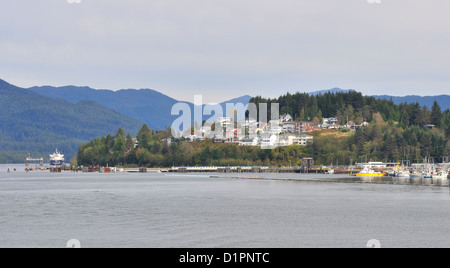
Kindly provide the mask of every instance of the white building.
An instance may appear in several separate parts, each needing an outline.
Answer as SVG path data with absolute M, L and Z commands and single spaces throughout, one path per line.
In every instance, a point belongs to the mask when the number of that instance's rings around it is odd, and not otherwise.
M 282 132 L 285 133 L 294 133 L 296 129 L 296 127 L 295 123 L 291 121 L 292 122 L 283 122 L 282 125 Z
M 240 146 L 259 146 L 260 144 L 260 139 L 258 137 L 254 137 L 252 138 L 246 138 L 242 139 L 239 143 Z
M 265 129 L 265 132 L 268 133 L 277 135 L 281 133 L 282 131 L 282 127 L 279 120 L 270 120 Z
M 273 134 L 271 135 L 267 135 L 262 137 L 261 142 L 261 147 L 264 149 L 272 149 L 277 147 L 279 142 L 278 135 L 273 135 Z
M 217 121 L 217 123 L 221 125 L 223 129 L 228 128 L 231 126 L 231 118 L 229 117 L 220 117 Z
M 332 117 L 330 118 L 323 118 L 322 124 L 323 122 L 323 124 L 332 125 L 337 125 L 339 121 L 337 118 Z
M 313 136 L 309 135 L 301 134 L 303 135 L 287 134 L 282 134 L 284 135 L 280 135 L 278 145 L 281 146 L 299 145 L 304 146 L 311 144 L 313 141 Z
M 298 135 L 298 140 L 297 144 L 300 145 L 305 146 L 313 143 L 313 141 L 314 137 L 310 135 L 303 134 L 299 136 Z
M 281 116 L 280 119 L 281 122 L 292 122 L 293 120 L 292 116 L 289 114 L 285 114 Z

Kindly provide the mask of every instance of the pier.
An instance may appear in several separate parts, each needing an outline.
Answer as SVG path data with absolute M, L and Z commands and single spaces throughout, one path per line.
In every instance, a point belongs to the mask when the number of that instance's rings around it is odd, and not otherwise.
M 159 168 L 151 168 L 141 167 L 131 168 L 109 167 L 103 167 L 91 166 L 81 168 L 82 173 L 83 172 L 117 173 L 328 173 L 328 169 L 323 167 L 311 168 L 305 169 L 301 167 L 273 167 L 261 166 L 257 167 L 247 166 L 235 166 L 217 167 L 213 166 L 183 167 Z M 341 170 L 340 173 L 350 173 L 350 170 Z
M 236 166 L 232 167 L 228 166 L 226 167 L 173 167 L 168 170 L 168 172 L 187 173 L 202 173 L 206 172 L 221 173 L 327 173 L 327 169 L 321 168 L 307 168 L 307 169 L 300 167 L 282 167 L 280 168 L 263 166 L 259 167 L 252 167 L 248 166 L 240 167 Z

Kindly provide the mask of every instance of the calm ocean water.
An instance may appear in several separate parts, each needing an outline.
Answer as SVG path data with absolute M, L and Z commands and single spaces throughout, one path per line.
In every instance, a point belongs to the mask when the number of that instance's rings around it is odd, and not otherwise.
M 68 239 L 78 239 L 83 247 L 271 247 L 281 248 L 288 247 L 365 247 L 369 240 L 378 239 L 384 247 L 450 247 L 450 195 L 448 187 L 404 185 L 396 181 L 385 183 L 340 183 L 321 179 L 345 180 L 337 176 L 327 175 L 275 174 L 263 175 L 266 179 L 237 178 L 255 176 L 255 174 L 205 174 L 197 175 L 157 174 L 128 174 L 70 173 L 52 174 L 48 172 L 35 172 L 25 173 L 21 164 L 16 172 L 6 173 L 6 165 L 0 165 L 0 247 L 65 247 Z

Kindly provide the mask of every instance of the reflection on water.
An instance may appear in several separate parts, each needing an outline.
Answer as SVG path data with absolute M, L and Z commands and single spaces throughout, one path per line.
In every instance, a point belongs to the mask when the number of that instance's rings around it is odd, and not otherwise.
M 311 182 L 336 183 L 357 183 L 380 184 L 404 185 L 425 186 L 436 186 L 449 187 L 449 179 L 426 178 L 420 177 L 405 178 L 397 177 L 361 177 L 351 176 L 344 174 L 335 174 L 331 175 L 325 174 L 289 174 L 267 173 L 259 173 L 257 174 L 235 174 L 231 175 L 227 174 L 219 174 L 209 177 L 216 177 L 237 179 L 266 180 L 283 180 L 288 181 Z
M 449 186 L 449 182 L 448 179 L 443 179 L 423 178 L 419 177 L 411 178 L 387 177 L 350 177 L 346 178 L 341 178 L 334 180 L 337 181 L 349 183 L 366 183 L 383 184 L 406 185 L 434 186 Z

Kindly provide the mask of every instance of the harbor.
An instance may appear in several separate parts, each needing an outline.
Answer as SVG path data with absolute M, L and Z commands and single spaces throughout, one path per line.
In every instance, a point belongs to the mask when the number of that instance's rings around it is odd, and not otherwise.
M 60 173 L 34 172 L 25 173 L 22 164 L 8 167 L 17 169 L 16 173 L 6 173 L 6 165 L 0 166 L 0 209 L 4 213 L 1 234 L 3 246 L 16 247 L 26 246 L 47 247 L 60 247 L 66 245 L 67 240 L 74 238 L 80 240 L 83 247 L 206 247 L 299 247 L 365 247 L 368 240 L 374 238 L 381 240 L 384 247 L 419 246 L 426 245 L 448 247 L 450 243 L 445 235 L 450 229 L 444 222 L 450 216 L 449 187 L 404 185 L 411 180 L 386 177 L 375 178 L 325 174 L 267 173 L 256 174 L 180 173 L 77 173 L 64 171 Z
M 49 156 L 50 163 L 48 167 L 44 163 L 44 158 L 31 158 L 30 156 L 26 158 L 25 169 L 26 172 L 37 171 L 49 171 L 52 173 L 68 172 L 99 173 L 177 173 L 182 174 L 191 173 L 195 174 L 204 173 L 229 174 L 240 174 L 244 173 L 255 174 L 301 174 L 325 174 L 329 177 L 322 179 L 325 181 L 333 181 L 333 175 L 341 175 L 338 179 L 342 182 L 378 183 L 379 182 L 393 184 L 443 185 L 449 179 L 450 163 L 431 163 L 427 161 L 410 165 L 398 162 L 377 162 L 359 163 L 349 166 L 333 166 L 315 165 L 314 158 L 302 158 L 300 166 L 281 167 L 259 166 L 188 166 L 164 168 L 132 167 L 123 167 L 125 166 L 113 167 L 96 165 L 82 166 L 70 166 L 65 163 L 64 155 L 57 151 Z M 265 178 L 257 176 L 245 177 L 235 177 L 238 178 Z M 6 172 L 10 173 L 12 169 L 8 168 Z M 17 172 L 17 168 L 13 168 L 13 172 Z
M 301 167 L 272 167 L 262 166 L 258 167 L 246 166 L 235 166 L 217 167 L 213 166 L 207 167 L 182 167 L 160 168 L 134 167 L 105 167 L 90 165 L 92 166 L 70 167 L 66 165 L 58 166 L 39 166 L 34 168 L 29 166 L 25 168 L 25 172 L 72 172 L 95 173 L 167 173 L 190 174 L 275 174 L 302 174 L 321 174 L 327 178 L 339 177 L 352 178 L 353 181 L 370 182 L 377 182 L 373 179 L 387 180 L 384 178 L 409 179 L 414 185 L 414 181 L 422 180 L 440 180 L 444 181 L 449 179 L 449 164 L 417 165 L 413 165 L 408 167 L 399 165 L 392 167 L 381 167 L 375 168 L 371 162 L 357 166 L 347 166 L 333 167 L 325 166 L 311 167 L 306 169 Z M 8 172 L 13 172 L 12 169 L 8 168 Z M 432 181 L 424 184 L 433 184 Z M 15 167 L 14 171 L 19 168 Z

